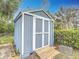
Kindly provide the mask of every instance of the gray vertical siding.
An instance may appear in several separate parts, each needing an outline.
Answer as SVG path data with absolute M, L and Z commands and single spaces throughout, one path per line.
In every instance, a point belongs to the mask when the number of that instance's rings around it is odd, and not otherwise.
M 22 50 L 21 51 L 22 47 L 22 17 L 20 17 L 19 20 L 18 19 L 16 23 L 15 21 L 15 26 L 14 35 L 14 39 L 16 40 L 14 40 L 17 50 L 19 50 L 20 54 Z
M 48 45 L 48 34 L 44 34 L 44 46 Z
M 50 24 L 50 46 L 53 46 L 54 44 L 54 22 L 51 21 Z
M 33 17 L 30 15 L 26 15 L 25 13 L 24 18 L 24 54 L 27 54 L 31 52 L 32 50 L 33 52 L 33 45 L 32 47 L 33 43 Z
M 36 32 L 42 32 L 42 20 L 38 18 L 36 18 Z
M 36 43 L 35 41 L 36 45 L 36 48 L 38 48 L 42 47 L 42 35 L 41 34 L 37 34 L 36 37 Z
M 48 32 L 48 21 L 45 20 L 44 23 L 44 32 Z

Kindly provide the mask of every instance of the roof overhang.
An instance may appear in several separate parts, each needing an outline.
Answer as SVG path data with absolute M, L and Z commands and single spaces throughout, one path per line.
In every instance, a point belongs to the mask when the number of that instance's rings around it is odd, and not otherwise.
M 54 20 L 51 15 L 44 10 L 42 9 L 38 10 L 36 10 L 24 12 L 19 12 L 19 13 L 14 20 L 15 23 L 18 19 L 19 18 L 21 17 L 23 13 L 31 14 L 31 12 L 34 12 L 43 11 L 51 20 L 52 21 L 54 22 Z M 35 15 L 34 13 L 33 15 Z

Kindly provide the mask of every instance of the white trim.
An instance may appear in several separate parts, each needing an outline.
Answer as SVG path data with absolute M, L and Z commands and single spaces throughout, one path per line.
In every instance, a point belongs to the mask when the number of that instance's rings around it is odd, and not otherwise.
M 35 45 L 36 47 L 35 42 L 36 34 L 35 36 L 36 29 L 36 19 L 37 18 L 33 17 L 33 50 L 35 50 Z
M 34 34 L 42 34 L 42 32 L 37 32 Z M 50 32 L 44 32 L 44 34 L 48 34 Z
M 48 31 L 49 29 L 49 22 L 51 22 L 44 19 L 44 23 L 46 20 L 48 23 Z M 47 32 L 44 31 L 44 35 L 47 34 L 49 36 L 49 31 Z M 48 44 L 46 44 L 49 45 L 49 37 L 48 39 Z M 45 24 L 44 25 L 45 27 Z M 45 39 L 44 38 L 44 40 L 45 40 Z M 46 45 L 45 45 L 45 46 L 46 46 Z
M 43 11 L 48 17 L 52 19 L 52 16 L 44 10 L 42 9 L 38 9 L 40 10 L 34 10 L 26 11 L 30 13 L 34 12 L 38 12 Z
M 50 45 L 50 22 L 48 22 L 48 33 L 49 31 L 48 38 L 48 45 Z
M 33 14 L 27 12 L 23 12 L 24 14 L 28 14 L 34 16 L 34 17 L 46 20 L 50 21 L 51 19 L 40 16 Z
M 44 19 L 42 19 L 42 48 L 44 45 Z
M 42 34 L 42 32 L 37 32 L 34 34 Z
M 24 55 L 24 13 L 22 13 L 22 55 Z

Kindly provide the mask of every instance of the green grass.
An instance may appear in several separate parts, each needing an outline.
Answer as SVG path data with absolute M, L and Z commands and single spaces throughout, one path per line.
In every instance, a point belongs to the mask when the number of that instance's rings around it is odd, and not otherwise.
M 73 54 L 73 59 L 79 59 L 79 50 L 74 49 Z
M 2 44 L 11 43 L 12 45 L 13 41 L 13 35 L 11 34 L 7 34 L 9 35 L 2 35 L 0 38 L 0 44 Z

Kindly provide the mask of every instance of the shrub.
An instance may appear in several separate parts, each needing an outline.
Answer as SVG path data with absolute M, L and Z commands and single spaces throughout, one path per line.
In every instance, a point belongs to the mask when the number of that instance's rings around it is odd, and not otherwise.
M 13 33 L 14 31 L 14 23 L 11 23 L 7 26 L 9 26 L 8 31 L 9 32 Z
M 55 30 L 55 44 L 61 44 L 73 47 L 74 48 L 78 48 L 79 50 L 79 30 Z
M 4 35 L 0 37 L 0 44 L 5 44 L 9 43 L 13 44 L 13 34 L 7 34 L 9 35 Z
M 0 33 L 4 33 L 8 31 L 7 23 L 4 21 L 0 19 Z

